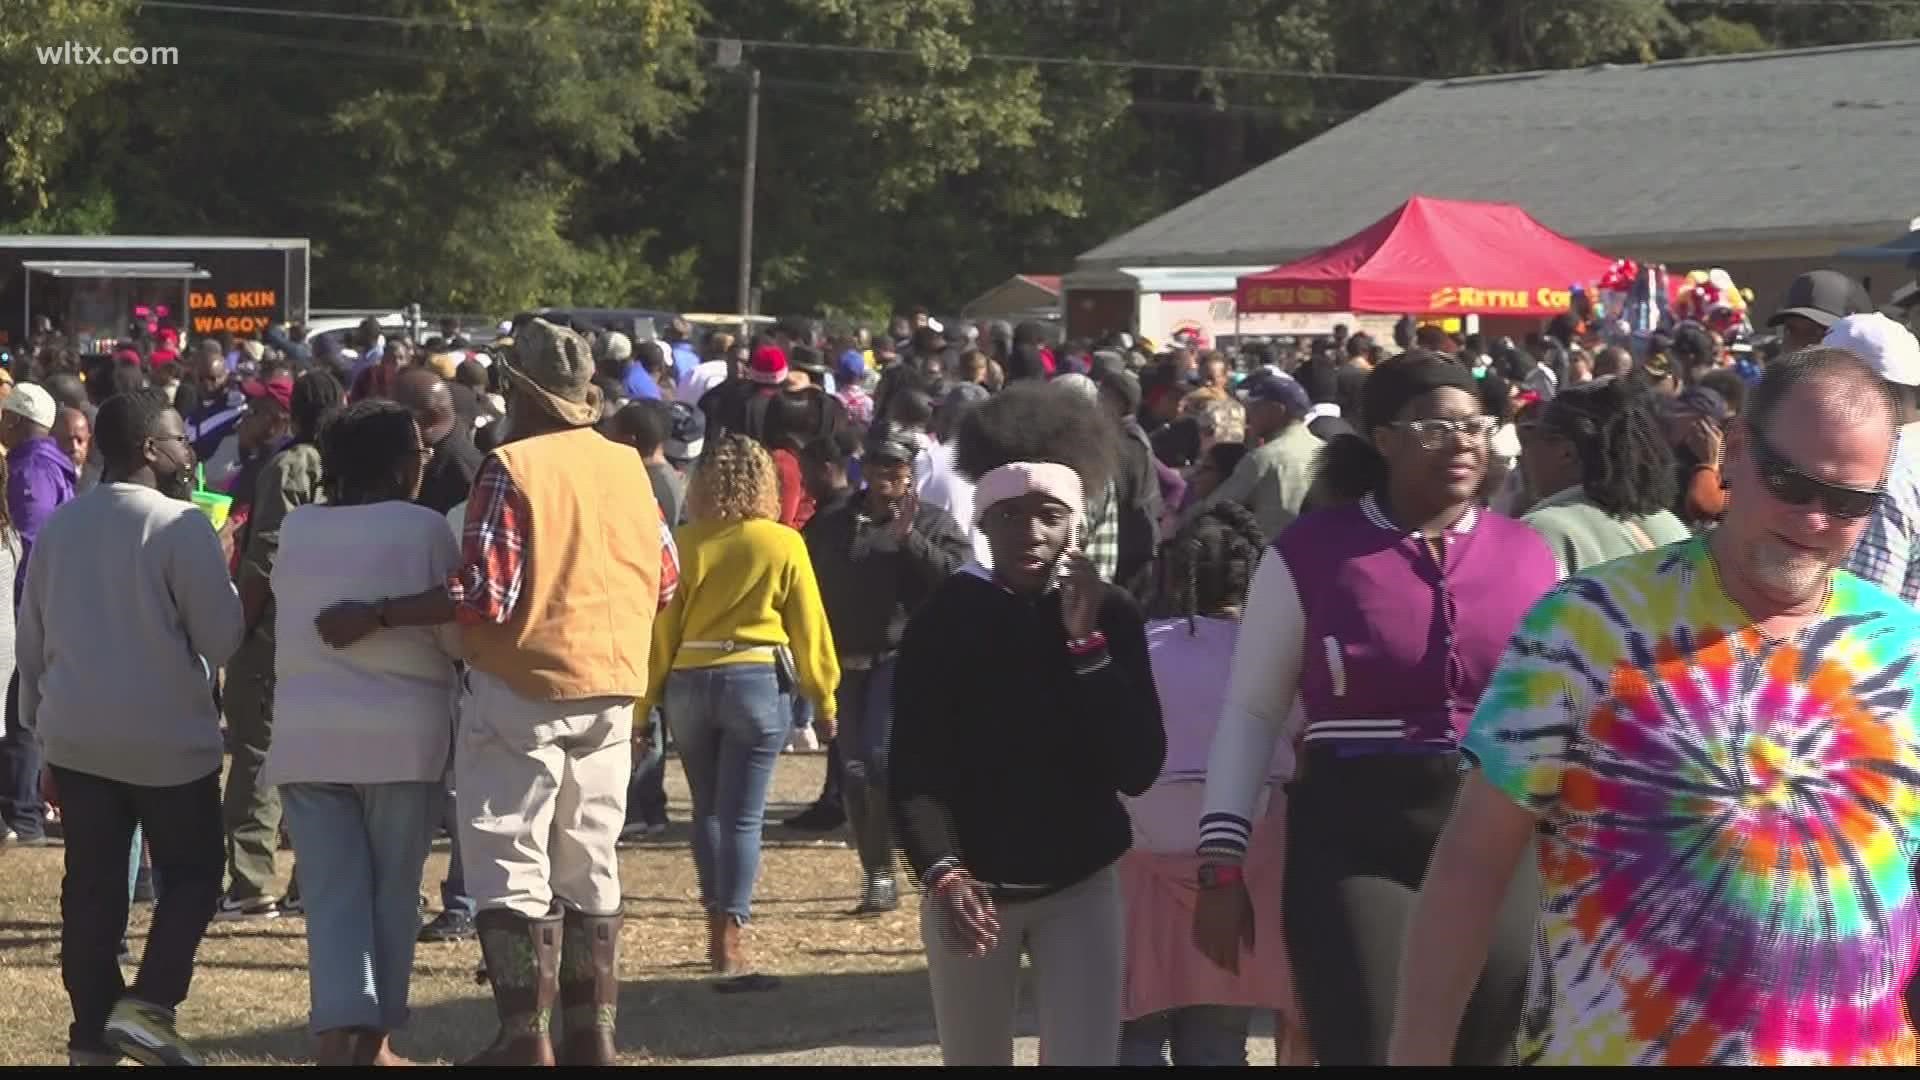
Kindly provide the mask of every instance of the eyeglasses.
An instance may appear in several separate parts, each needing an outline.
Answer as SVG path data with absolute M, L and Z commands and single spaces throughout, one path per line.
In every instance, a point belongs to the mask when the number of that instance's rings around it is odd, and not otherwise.
M 1800 471 L 1770 446 L 1756 433 L 1752 441 L 1760 478 L 1773 497 L 1789 505 L 1802 506 L 1817 500 L 1822 511 L 1833 517 L 1852 520 L 1868 516 L 1878 507 L 1885 494 L 1881 489 L 1863 489 L 1821 481 Z
M 1491 416 L 1481 415 L 1472 417 L 1452 419 L 1425 419 L 1395 422 L 1385 425 L 1393 430 L 1409 432 L 1415 436 L 1423 450 L 1434 451 L 1441 449 L 1453 438 L 1463 435 L 1472 442 L 1484 439 L 1491 435 L 1498 422 Z

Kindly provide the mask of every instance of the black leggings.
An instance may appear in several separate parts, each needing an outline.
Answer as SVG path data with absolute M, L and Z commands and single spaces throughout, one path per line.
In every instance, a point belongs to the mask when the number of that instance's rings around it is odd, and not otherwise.
M 1287 841 L 1284 920 L 1297 994 L 1316 1058 L 1321 1066 L 1385 1065 L 1396 1005 L 1399 969 L 1405 934 L 1437 837 L 1452 810 L 1460 783 L 1457 754 L 1376 754 L 1344 759 L 1311 748 L 1304 756 L 1300 777 L 1288 786 Z M 1471 997 L 1453 1053 L 1455 1065 L 1511 1065 L 1511 1050 L 1520 1019 L 1539 896 L 1537 869 L 1529 858 L 1511 885 L 1500 911 L 1486 967 Z

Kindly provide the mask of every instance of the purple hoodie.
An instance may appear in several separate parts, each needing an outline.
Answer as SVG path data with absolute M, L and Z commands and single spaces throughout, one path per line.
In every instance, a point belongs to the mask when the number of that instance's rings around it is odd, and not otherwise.
M 22 539 L 22 551 L 14 584 L 14 601 L 17 607 L 33 545 L 40 530 L 56 509 L 74 497 L 78 473 L 72 462 L 52 437 L 30 438 L 7 453 L 7 507 L 13 526 Z

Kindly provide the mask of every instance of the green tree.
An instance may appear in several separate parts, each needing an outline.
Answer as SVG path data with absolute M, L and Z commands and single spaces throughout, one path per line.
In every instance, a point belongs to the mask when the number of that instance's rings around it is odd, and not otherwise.
M 692 108 L 701 86 L 694 36 L 700 9 L 690 0 L 381 0 L 361 10 L 394 22 L 241 18 L 215 26 L 199 15 L 157 10 L 142 17 L 191 43 L 197 65 L 152 71 L 117 97 L 132 120 L 99 165 L 140 181 L 122 197 L 121 220 L 154 231 L 263 232 L 312 236 L 316 245 L 314 292 L 338 307 L 413 301 L 460 310 L 508 310 L 540 303 L 631 302 L 619 292 L 633 286 L 691 299 L 690 255 L 669 253 L 647 263 L 649 236 L 643 229 L 613 236 L 590 226 L 595 191 L 621 183 L 646 140 L 670 135 Z
M 134 0 L 35 0 L 31 2 L 0 2 L 0 222 L 17 215 L 15 226 L 35 231 L 60 228 L 70 221 L 55 209 L 50 183 L 75 145 L 75 132 L 70 118 L 76 108 L 134 70 L 123 66 L 50 61 L 42 53 L 71 41 L 108 50 L 128 43 L 127 17 Z M 87 218 L 84 214 L 70 220 L 77 222 Z

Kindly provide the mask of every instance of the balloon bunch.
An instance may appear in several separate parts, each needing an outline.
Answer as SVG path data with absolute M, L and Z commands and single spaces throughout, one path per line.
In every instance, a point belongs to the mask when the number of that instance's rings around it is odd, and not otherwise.
M 1728 272 L 1716 266 L 1710 270 L 1694 270 L 1684 278 L 1675 294 L 1673 305 L 1674 317 L 1680 321 L 1695 321 L 1718 333 L 1723 340 L 1730 343 L 1750 336 L 1754 330 L 1747 314 L 1751 293 L 1737 287 Z

